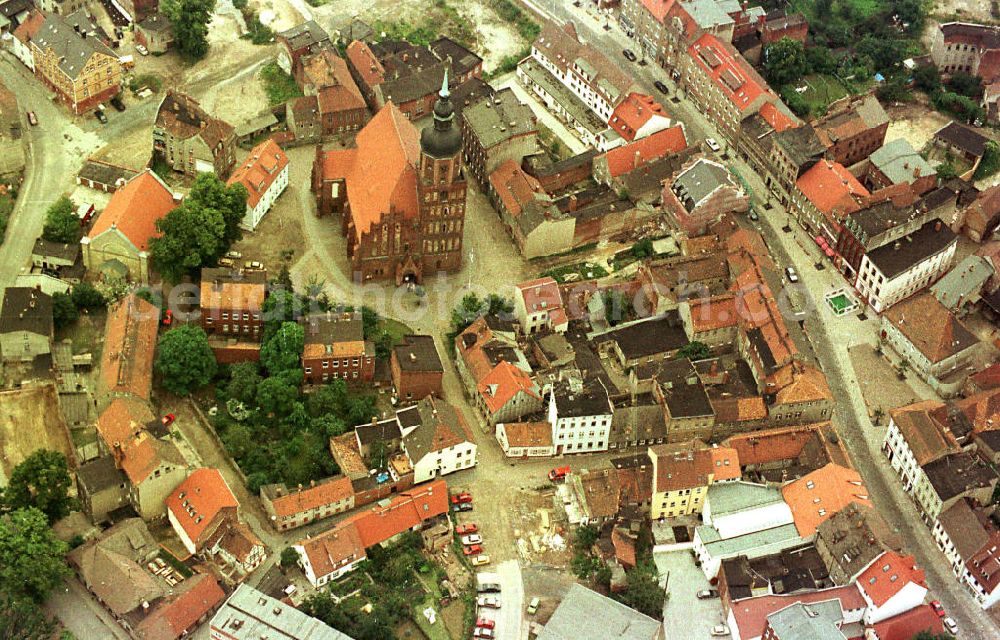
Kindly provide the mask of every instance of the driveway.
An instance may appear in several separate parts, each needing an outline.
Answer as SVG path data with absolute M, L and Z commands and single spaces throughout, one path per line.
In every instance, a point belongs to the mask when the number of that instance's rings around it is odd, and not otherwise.
M 499 595 L 501 609 L 492 609 L 482 608 L 477 610 L 477 617 L 496 621 L 495 635 L 498 640 L 520 640 L 527 637 L 527 633 L 522 633 L 524 605 L 523 584 L 520 565 L 514 560 L 508 560 L 497 565 L 489 571 L 480 572 L 477 576 L 478 583 L 496 580 L 502 589 Z
M 699 590 L 708 589 L 710 586 L 702 571 L 695 565 L 692 552 L 685 551 L 654 552 L 654 560 L 660 575 L 661 584 L 665 583 L 668 593 L 664 608 L 664 624 L 666 629 L 684 629 L 684 640 L 702 640 L 711 638 L 711 630 L 713 626 L 724 622 L 721 600 L 717 598 L 702 600 L 697 599 L 696 594 Z

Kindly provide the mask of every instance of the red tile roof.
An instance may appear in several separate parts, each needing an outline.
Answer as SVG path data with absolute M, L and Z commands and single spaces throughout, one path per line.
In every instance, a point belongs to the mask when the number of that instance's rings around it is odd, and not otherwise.
M 114 451 L 117 445 L 124 445 L 140 432 L 144 430 L 146 424 L 154 419 L 153 413 L 146 403 L 134 398 L 115 398 L 98 417 L 97 424 L 97 431 L 109 451 Z
M 688 53 L 693 59 L 736 107 L 741 113 L 754 106 L 762 96 L 774 96 L 765 82 L 745 61 L 731 45 L 720 40 L 711 33 L 705 33 L 688 48 Z
M 536 386 L 528 374 L 514 365 L 504 360 L 495 366 L 478 384 L 478 391 L 490 412 L 495 413 L 502 409 L 511 399 L 521 392 L 537 399 L 541 398 Z
M 913 556 L 904 556 L 888 550 L 880 556 L 864 571 L 856 578 L 856 584 L 876 607 L 881 607 L 911 582 L 926 588 L 924 571 L 917 567 Z
M 738 434 L 725 439 L 722 444 L 737 450 L 742 465 L 755 467 L 780 462 L 793 461 L 798 459 L 808 445 L 817 444 L 816 448 L 825 451 L 825 457 L 844 466 L 850 465 L 841 440 L 838 438 L 836 443 L 831 442 L 825 432 L 835 433 L 831 424 L 827 422 L 800 426 L 781 427 Z
M 928 290 L 911 296 L 889 308 L 883 317 L 899 330 L 913 346 L 933 363 L 938 363 L 979 343 L 978 337 L 969 331 L 967 327 Z
M 272 505 L 277 516 L 284 517 L 300 513 L 327 505 L 338 503 L 351 497 L 354 493 L 350 479 L 345 476 L 337 476 L 332 479 L 320 483 L 313 487 L 305 488 L 300 491 L 293 491 L 283 496 L 272 499 Z
M 133 178 L 114 193 L 108 204 L 96 220 L 89 234 L 91 240 L 114 227 L 119 231 L 140 251 L 148 251 L 150 239 L 160 236 L 155 223 L 176 207 L 171 191 L 152 171 L 147 169 Z
M 269 139 L 253 148 L 248 156 L 234 172 L 226 184 L 231 185 L 238 182 L 244 185 L 248 193 L 247 203 L 251 208 L 255 208 L 263 196 L 289 163 L 287 156 L 273 140 Z
M 21 43 L 26 44 L 33 39 L 44 23 L 46 18 L 44 13 L 29 8 L 29 17 L 14 30 L 13 35 Z
M 349 519 L 318 535 L 310 540 L 304 540 L 297 543 L 302 546 L 311 567 L 317 578 L 328 575 L 345 564 L 356 561 L 365 557 L 365 546 L 362 542 L 354 521 Z
M 658 445 L 650 448 L 651 453 L 656 456 L 656 473 L 654 491 L 658 493 L 705 487 L 714 482 L 739 479 L 741 475 L 740 460 L 735 449 L 714 446 L 708 447 L 698 442 L 692 442 L 675 445 Z
M 866 188 L 840 163 L 822 160 L 807 171 L 797 180 L 796 185 L 806 198 L 823 214 L 841 218 L 861 208 L 861 203 L 871 195 Z
M 382 84 L 385 80 L 385 70 L 372 51 L 365 42 L 353 41 L 347 46 L 346 53 L 348 59 L 360 77 L 362 82 L 370 88 Z
M 966 569 L 971 573 L 974 580 L 982 586 L 986 593 L 991 594 L 1000 586 L 1000 531 L 992 531 L 987 542 L 982 549 L 967 560 Z
M 224 592 L 214 577 L 207 574 L 197 574 L 184 582 L 178 587 L 179 593 L 166 599 L 147 617 L 136 626 L 135 635 L 140 640 L 176 640 L 188 634 L 201 618 L 218 607 L 226 597 Z
M 935 419 L 937 414 L 946 407 L 942 402 L 931 400 L 926 400 L 890 410 L 890 418 L 903 438 L 917 464 L 922 466 L 950 453 L 954 453 L 960 450 L 956 437 L 947 426 Z
M 823 467 L 804 476 L 782 487 L 782 495 L 792 512 L 796 528 L 803 538 L 814 535 L 818 526 L 852 502 L 868 506 L 872 506 L 867 489 L 857 471 L 833 463 L 829 463 Z
M 633 141 L 638 131 L 654 116 L 659 116 L 663 118 L 669 117 L 661 105 L 651 96 L 632 92 L 614 109 L 608 125 L 627 141 Z
M 121 300 L 109 310 L 105 326 L 105 344 L 101 355 L 100 386 L 102 393 L 121 394 L 127 393 L 148 400 L 151 392 L 153 362 L 159 326 L 160 312 L 159 308 L 133 294 Z
M 388 102 L 357 135 L 355 153 L 347 153 L 341 150 L 325 153 L 323 159 L 323 179 L 342 179 L 346 181 L 350 212 L 355 234 L 358 239 L 390 211 L 400 212 L 407 220 L 416 217 L 419 212 L 416 169 L 420 154 L 419 136 L 416 129 L 394 103 Z
M 675 0 L 641 0 L 642 4 L 655 19 L 662 24 L 668 12 L 675 4 Z
M 504 423 L 504 432 L 509 446 L 514 448 L 531 447 L 549 447 L 553 446 L 552 435 L 552 426 L 547 422 L 517 422 L 515 423 Z
M 203 535 L 223 509 L 237 509 L 240 505 L 219 470 L 212 468 L 199 468 L 192 472 L 166 499 L 166 506 L 191 540 L 195 543 L 196 547 L 200 547 Z
M 921 632 L 926 631 L 934 635 L 942 633 L 943 629 L 942 619 L 937 615 L 929 604 L 923 604 L 906 612 L 875 624 L 872 627 L 878 640 L 911 640 Z
M 443 479 L 419 485 L 406 492 L 402 492 L 387 505 L 374 507 L 370 510 L 354 516 L 351 520 L 357 528 L 361 541 L 365 548 L 380 544 L 398 534 L 414 528 L 422 522 L 448 513 L 449 505 L 447 484 Z
M 557 282 L 552 277 L 543 277 L 515 285 L 524 303 L 525 308 L 529 314 L 542 310 L 552 311 L 563 306 L 561 295 Z
M 772 102 L 768 102 L 761 107 L 759 113 L 764 120 L 778 133 L 790 128 L 795 128 L 798 123 L 790 116 Z
M 548 196 L 538 180 L 524 171 L 518 162 L 510 159 L 498 166 L 489 176 L 490 184 L 505 208 L 512 216 L 519 216 L 530 202 L 535 198 Z
M 798 602 L 810 604 L 838 599 L 843 610 L 858 610 L 866 608 L 866 603 L 855 583 L 839 587 L 791 595 L 767 595 L 743 599 L 731 603 L 731 613 L 737 624 L 741 637 L 757 637 L 764 629 L 769 615 Z
M 641 166 L 681 151 L 688 147 L 682 125 L 676 125 L 631 143 L 612 149 L 606 153 L 606 159 L 610 176 L 617 177 L 627 174 Z
M 692 329 L 696 333 L 715 330 L 728 327 L 734 327 L 738 325 L 739 321 L 735 297 L 731 295 L 724 295 L 715 297 L 689 301 Z

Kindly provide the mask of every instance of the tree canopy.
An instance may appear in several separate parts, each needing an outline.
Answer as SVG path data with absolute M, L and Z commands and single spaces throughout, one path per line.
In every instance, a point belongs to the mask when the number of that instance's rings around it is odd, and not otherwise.
M 77 216 L 72 201 L 64 195 L 51 205 L 47 211 L 42 233 L 42 237 L 46 240 L 59 243 L 76 243 L 80 240 L 81 232 L 80 220 Z
M 168 281 L 177 282 L 185 275 L 205 266 L 212 266 L 228 250 L 232 242 L 240 237 L 239 223 L 245 213 L 246 190 L 240 183 L 227 187 L 213 174 L 203 173 L 198 175 L 191 190 L 182 203 L 157 222 L 157 229 L 163 234 L 150 242 L 150 254 L 155 267 Z
M 782 86 L 796 81 L 809 72 L 809 65 L 806 57 L 805 48 L 802 42 L 784 36 L 779 40 L 767 46 L 763 53 L 763 64 L 766 78 L 773 86 Z
M 20 509 L 33 507 L 44 513 L 51 524 L 69 514 L 75 503 L 69 496 L 69 490 L 72 484 L 66 457 L 60 452 L 44 449 L 38 449 L 13 468 L 7 487 L 2 492 L 3 504 L 7 509 Z
M 215 0 L 163 0 L 160 5 L 160 10 L 171 23 L 176 44 L 180 53 L 189 60 L 199 60 L 207 54 L 209 46 L 207 41 L 208 25 L 215 7 Z
M 56 330 L 70 325 L 77 320 L 79 314 L 70 294 L 62 292 L 55 292 L 52 297 L 52 306 L 53 322 Z
M 664 590 L 658 583 L 656 576 L 649 572 L 635 568 L 627 574 L 627 581 L 625 590 L 619 594 L 615 594 L 616 599 L 638 611 L 656 619 L 662 619 L 665 596 Z
M 12 511 L 0 517 L 0 584 L 9 595 L 15 598 L 26 598 L 38 604 L 43 603 L 49 593 L 67 577 L 70 572 L 64 558 L 69 546 L 57 538 L 49 527 L 45 513 L 35 508 L 30 507 Z
M 261 348 L 260 359 L 262 364 L 269 374 L 274 375 L 292 369 L 297 369 L 300 365 L 300 359 L 303 352 L 304 342 L 304 328 L 300 324 L 293 322 L 283 322 L 275 333 L 264 342 Z
M 0 588 L 0 638 L 7 640 L 52 640 L 56 626 L 54 622 L 45 617 L 41 608 L 29 600 L 22 597 L 16 597 L 6 592 L 4 588 Z
M 208 384 L 216 373 L 217 363 L 204 330 L 196 325 L 183 325 L 167 331 L 159 340 L 154 368 L 161 377 L 161 384 L 171 392 L 183 396 Z

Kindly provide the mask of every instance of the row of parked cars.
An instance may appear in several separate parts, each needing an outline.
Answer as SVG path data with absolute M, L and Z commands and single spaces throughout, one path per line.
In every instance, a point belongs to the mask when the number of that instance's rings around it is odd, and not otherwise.
M 468 557 L 473 566 L 482 566 L 490 563 L 490 557 L 483 552 L 482 544 L 483 540 L 475 523 L 458 524 L 455 530 L 463 546 L 463 554 Z M 451 510 L 456 513 L 473 511 L 473 497 L 467 490 L 451 496 Z

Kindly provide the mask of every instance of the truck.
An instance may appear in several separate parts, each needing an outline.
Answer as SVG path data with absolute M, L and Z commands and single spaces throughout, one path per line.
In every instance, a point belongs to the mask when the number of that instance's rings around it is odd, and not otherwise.
M 570 466 L 564 466 L 551 469 L 548 475 L 550 481 L 554 482 L 558 482 L 564 480 L 566 476 L 570 473 Z

